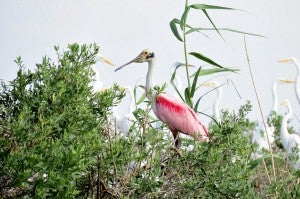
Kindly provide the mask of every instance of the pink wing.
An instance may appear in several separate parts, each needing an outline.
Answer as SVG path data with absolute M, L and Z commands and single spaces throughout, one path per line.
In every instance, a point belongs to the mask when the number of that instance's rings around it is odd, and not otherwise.
M 201 136 L 209 137 L 209 134 L 205 126 L 200 123 L 194 111 L 186 104 L 176 99 L 170 97 L 164 94 L 159 94 L 155 99 L 152 106 L 154 112 L 158 119 L 159 119 L 165 123 L 171 128 L 179 131 L 185 134 L 198 137 Z

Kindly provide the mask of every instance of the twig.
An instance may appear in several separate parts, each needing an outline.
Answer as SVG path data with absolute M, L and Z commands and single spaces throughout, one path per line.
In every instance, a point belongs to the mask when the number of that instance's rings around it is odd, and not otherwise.
M 250 63 L 250 61 L 248 53 L 246 41 L 246 37 L 244 35 L 244 43 L 247 60 L 248 65 L 250 73 L 252 83 L 255 93 L 257 102 L 258 102 L 261 118 L 263 122 L 265 132 L 267 132 L 267 128 L 266 125 L 265 119 L 264 119 L 262 110 L 260 102 L 257 91 L 256 86 L 254 80 L 254 78 Z M 269 137 L 268 133 L 266 133 L 266 135 L 270 151 L 271 157 L 272 167 L 274 178 L 275 183 L 276 181 L 276 173 L 275 169 L 273 153 L 272 149 L 270 145 Z M 270 185 L 271 183 L 271 179 L 269 174 L 267 168 L 264 157 L 263 158 L 263 162 L 268 178 Z

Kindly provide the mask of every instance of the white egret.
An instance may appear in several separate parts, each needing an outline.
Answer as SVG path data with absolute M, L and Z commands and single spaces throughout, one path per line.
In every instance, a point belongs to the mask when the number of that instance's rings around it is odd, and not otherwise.
M 300 153 L 300 138 L 298 135 L 289 133 L 288 130 L 287 124 L 289 119 L 291 118 L 293 113 L 292 110 L 289 100 L 285 99 L 283 103 L 280 104 L 287 106 L 288 110 L 287 114 L 285 114 L 282 120 L 280 132 L 280 136 L 282 144 L 284 148 L 287 152 L 289 154 L 293 154 L 291 153 L 297 152 L 298 156 L 298 160 L 295 166 L 295 167 L 299 168 L 300 166 L 300 159 L 299 161 Z
M 273 103 L 271 111 L 269 115 L 271 115 L 272 112 L 276 112 L 277 114 L 278 108 L 278 98 L 277 91 L 278 83 L 280 84 L 284 84 L 295 83 L 295 81 L 283 78 L 276 78 L 278 79 L 274 79 L 272 86 L 272 91 Z
M 252 142 L 252 143 L 256 143 L 258 144 L 257 153 L 257 157 L 258 157 L 262 156 L 260 155 L 263 149 L 268 151 L 270 150 L 267 137 L 269 138 L 270 145 L 272 145 L 275 141 L 274 133 L 275 129 L 276 128 L 272 125 L 270 125 L 266 124 L 266 131 L 265 133 L 265 128 L 263 124 L 261 122 L 253 133 Z M 295 83 L 294 82 L 294 81 L 282 78 L 277 78 L 273 81 L 272 85 L 272 89 L 273 103 L 269 116 L 270 117 L 272 113 L 273 112 L 277 113 L 278 109 L 278 100 L 277 89 L 278 83 L 281 84 Z
M 281 60 L 279 60 L 279 62 L 286 63 L 292 63 L 296 66 L 297 70 L 296 82 L 295 87 L 295 91 L 299 105 L 300 103 L 300 64 L 298 60 L 295 58 L 294 57 L 290 58 Z
M 124 88 L 126 92 L 129 96 L 129 105 L 128 110 L 124 115 L 120 116 L 118 112 L 118 108 L 119 107 L 115 106 L 112 108 L 113 112 L 113 115 L 116 120 L 116 123 L 120 130 L 122 136 L 127 136 L 131 126 L 132 125 L 135 118 L 133 114 L 135 102 L 134 104 L 134 96 L 133 91 L 131 87 L 127 86 L 128 87 L 124 87 Z
M 92 65 L 92 69 L 94 70 L 95 74 L 94 78 L 94 82 L 92 84 L 94 92 L 97 92 L 103 89 L 103 82 L 102 82 L 100 77 L 100 73 L 98 69 L 95 65 Z M 107 64 L 114 66 L 114 64 L 109 60 L 103 56 L 101 55 L 97 55 L 95 59 L 96 62 L 101 61 L 101 62 L 105 62 Z

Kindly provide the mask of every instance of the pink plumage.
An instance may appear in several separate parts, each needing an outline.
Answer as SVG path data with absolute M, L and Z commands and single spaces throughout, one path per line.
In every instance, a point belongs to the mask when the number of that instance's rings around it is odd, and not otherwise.
M 152 83 L 153 71 L 155 60 L 155 54 L 147 48 L 141 52 L 136 58 L 129 62 L 115 69 L 115 71 L 119 70 L 128 65 L 132 63 L 141 63 L 148 62 L 148 70 L 146 80 L 146 84 L 145 89 L 147 97 L 151 101 L 153 110 L 158 119 L 167 124 L 172 133 L 175 140 L 175 147 L 178 149 L 180 146 L 180 142 L 178 136 L 178 132 L 181 132 L 187 135 L 191 136 L 200 141 L 209 141 L 210 136 L 205 126 L 201 124 L 197 117 L 196 113 L 186 104 L 180 101 L 165 94 L 159 93 L 155 93 Z
M 186 104 L 180 101 L 165 94 L 160 94 L 155 97 L 152 106 L 153 110 L 158 119 L 167 124 L 173 134 L 175 139 L 177 136 L 176 131 L 178 131 L 191 136 L 195 138 L 199 139 L 199 141 L 208 141 L 210 136 L 205 126 L 198 120 L 197 116 L 193 110 Z M 175 132 L 175 136 L 174 134 L 173 130 Z

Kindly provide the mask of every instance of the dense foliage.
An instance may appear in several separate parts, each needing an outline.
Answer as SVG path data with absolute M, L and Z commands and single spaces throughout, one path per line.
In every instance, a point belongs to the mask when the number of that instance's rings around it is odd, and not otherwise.
M 89 167 L 95 165 L 103 143 L 103 119 L 109 108 L 121 98 L 121 93 L 116 86 L 110 90 L 100 93 L 93 93 L 90 84 L 94 73 L 90 66 L 95 63 L 95 57 L 98 52 L 98 48 L 95 44 L 89 46 L 73 44 L 62 55 L 56 47 L 58 62 L 54 63 L 50 58 L 44 57 L 41 64 L 37 64 L 35 71 L 26 71 L 20 57 L 15 61 L 20 66 L 16 79 L 7 84 L 3 83 L 0 98 L 0 114 L 1 118 L 0 122 L 0 185 L 2 192 L 10 188 L 10 192 L 17 192 L 43 198 L 47 196 L 56 197 L 70 197 L 77 194 L 76 182 L 85 176 Z
M 282 115 L 272 114 L 268 119 L 268 124 L 275 126 L 275 143 L 272 147 L 273 153 L 265 150 L 256 158 L 257 145 L 251 143 L 251 138 L 257 124 L 246 116 L 251 110 L 250 101 L 238 108 L 237 112 L 223 109 L 220 123 L 211 116 L 212 121 L 208 127 L 211 137 L 211 142 L 201 143 L 191 138 L 181 137 L 182 145 L 180 151 L 174 149 L 173 137 L 165 125 L 157 121 L 151 111 L 151 102 L 147 101 L 143 86 L 134 87 L 135 105 L 134 118 L 129 132 L 125 135 L 121 133 L 111 109 L 119 104 L 125 95 L 124 89 L 117 85 L 96 92 L 92 87 L 94 72 L 91 67 L 95 62 L 99 48 L 94 44 L 81 46 L 75 43 L 63 51 L 55 47 L 57 55 L 55 61 L 46 56 L 34 71 L 26 70 L 20 58 L 15 59 L 19 69 L 16 78 L 10 82 L 2 82 L 0 89 L 0 197 L 5 198 L 196 198 L 300 198 L 299 172 L 291 163 L 298 158 L 285 152 L 279 138 Z M 175 37 L 183 46 L 185 63 L 179 63 L 169 81 L 181 99 L 197 112 L 201 101 L 205 99 L 205 95 L 198 95 L 197 91 L 200 87 L 198 81 L 203 76 L 223 72 L 235 72 L 239 69 L 225 67 L 198 52 L 188 52 L 186 39 L 189 34 L 205 31 L 215 31 L 224 39 L 219 31 L 227 31 L 255 36 L 259 35 L 226 28 L 217 28 L 206 10 L 235 10 L 231 8 L 202 4 L 189 4 L 187 0 L 181 18 L 174 18 L 170 23 L 170 27 Z M 203 12 L 205 17 L 211 24 L 212 28 L 193 27 L 186 22 L 191 11 Z M 181 66 L 185 66 L 186 81 L 188 85 L 182 94 L 175 85 L 176 69 Z M 208 64 L 214 68 L 198 67 L 192 76 L 188 61 L 189 56 L 195 57 L 202 63 Z M 158 92 L 163 92 L 167 85 L 155 87 Z M 288 132 L 295 132 L 292 127 Z

